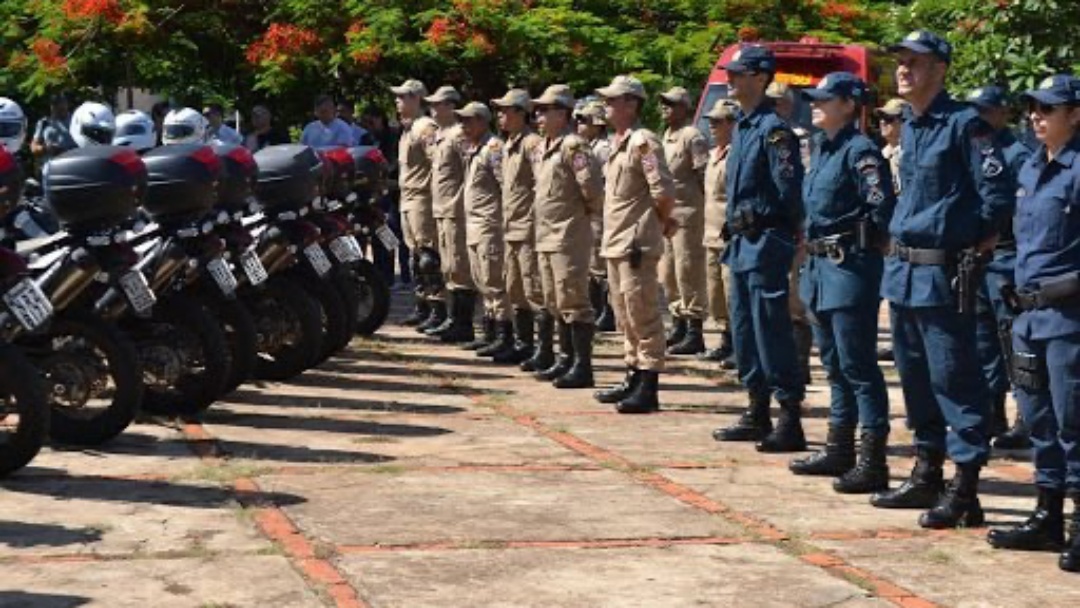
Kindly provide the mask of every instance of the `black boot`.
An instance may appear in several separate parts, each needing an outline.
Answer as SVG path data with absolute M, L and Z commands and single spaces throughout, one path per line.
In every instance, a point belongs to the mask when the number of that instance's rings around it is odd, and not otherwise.
M 684 318 L 675 318 L 671 329 L 666 336 L 666 346 L 670 347 L 680 342 L 685 338 L 688 328 L 688 320 Z
M 919 523 L 921 527 L 929 529 L 948 529 L 960 527 L 979 527 L 985 525 L 985 516 L 977 495 L 981 465 L 971 464 L 958 464 L 955 476 L 936 505 L 931 509 L 920 516 Z
M 592 323 L 574 322 L 571 326 L 571 337 L 573 345 L 574 359 L 573 364 L 567 372 L 554 380 L 553 385 L 557 388 L 563 389 L 576 388 L 585 388 L 595 386 L 592 365 L 592 343 L 594 335 L 594 327 Z
M 441 300 L 430 302 L 430 313 L 427 319 L 415 327 L 417 333 L 425 334 L 428 329 L 437 327 L 445 321 L 447 316 L 447 312 L 446 303 Z
M 991 437 L 995 438 L 1001 436 L 1009 430 L 1009 425 L 1005 406 L 1006 396 L 1004 391 L 993 396 L 993 401 L 992 405 L 993 409 L 991 421 Z
M 522 363 L 520 367 L 522 371 L 533 372 L 544 370 L 554 364 L 553 339 L 555 321 L 551 313 L 546 310 L 542 310 L 537 317 L 537 345 L 532 357 Z
M 496 322 L 493 318 L 485 314 L 482 318 L 482 333 L 476 337 L 473 341 L 465 344 L 462 348 L 465 350 L 470 350 L 475 351 L 494 343 L 497 337 L 496 332 Z
M 894 361 L 894 354 L 893 350 L 891 346 L 877 349 L 877 360 L 880 362 L 890 362 Z
M 560 353 L 556 358 L 555 363 L 551 366 L 534 374 L 535 378 L 542 381 L 551 381 L 565 374 L 572 366 L 574 362 L 574 352 L 570 324 L 558 318 L 557 323 Z
M 888 490 L 889 470 L 886 459 L 888 438 L 888 434 L 874 434 L 863 432 L 860 438 L 860 448 L 858 460 L 856 466 L 833 482 L 833 487 L 836 492 L 844 494 L 868 494 Z
M 1032 446 L 1030 439 L 1030 430 L 1023 418 L 1018 412 L 1014 424 L 1009 430 L 995 438 L 993 444 L 994 448 L 1002 450 L 1017 450 L 1030 449 Z
M 603 305 L 603 292 L 601 278 L 594 276 L 590 276 L 588 284 L 588 293 L 590 305 L 594 312 L 594 315 L 598 317 L 602 313 Z
M 439 340 L 444 343 L 466 343 L 475 340 L 475 333 L 473 321 L 477 293 L 471 290 L 454 290 L 452 294 L 452 305 L 450 313 L 451 322 L 449 328 L 439 334 Z
M 917 455 L 917 460 L 907 480 L 898 488 L 873 495 L 870 502 L 874 507 L 894 509 L 921 509 L 933 507 L 944 490 L 943 471 L 944 453 L 934 452 L 920 448 Z
M 606 389 L 599 390 L 594 393 L 594 399 L 600 403 L 609 404 L 614 404 L 627 397 L 632 393 L 636 386 L 640 382 L 641 376 L 640 371 L 633 367 L 628 367 L 625 376 L 621 382 Z
M 686 332 L 682 340 L 668 348 L 667 353 L 673 355 L 688 355 L 701 353 L 705 348 L 703 334 L 703 319 L 689 319 Z
M 448 331 L 453 327 L 455 320 L 455 309 L 461 305 L 457 301 L 459 297 L 458 290 L 451 290 L 446 293 L 446 300 L 445 305 L 447 309 L 447 313 L 444 321 L 436 326 L 430 327 L 423 332 L 429 336 L 440 338 L 442 334 Z
M 770 399 L 768 395 L 758 396 L 751 394 L 749 406 L 736 423 L 731 426 L 715 429 L 712 434 L 715 441 L 733 441 L 756 442 L 768 436 L 774 430 L 769 414 Z
M 610 293 L 609 284 L 606 277 L 599 279 L 601 288 L 602 302 L 601 311 L 596 321 L 596 330 L 603 332 L 614 332 L 616 329 L 615 314 L 610 302 Z
M 736 370 L 738 367 L 737 359 L 736 358 L 736 354 L 733 350 L 726 358 L 721 361 L 720 367 L 725 370 Z
M 756 445 L 757 451 L 764 453 L 785 453 L 803 451 L 807 449 L 805 437 L 801 422 L 801 401 L 787 401 L 780 403 L 780 412 L 776 428 Z
M 1072 494 L 1072 499 L 1074 503 L 1074 510 L 1069 527 L 1069 538 L 1067 548 L 1061 555 L 1059 559 L 1059 566 L 1061 570 L 1071 572 L 1080 572 L 1080 491 L 1076 491 Z
M 406 326 L 416 326 L 427 320 L 431 313 L 430 306 L 427 300 L 422 297 L 424 296 L 416 295 L 413 311 L 409 316 L 402 320 L 402 324 Z
M 1080 491 L 1071 494 L 1074 505 L 1074 509 L 1066 530 L 1067 537 L 1067 541 L 1071 543 L 1076 541 L 1080 536 Z
M 498 320 L 496 323 L 496 337 L 495 341 L 484 347 L 476 350 L 477 357 L 500 357 L 505 358 L 511 356 L 514 350 L 514 341 L 513 322 L 508 320 Z
M 719 363 L 730 357 L 733 353 L 730 331 L 723 331 L 720 335 L 720 345 L 716 348 L 708 350 L 698 356 L 699 360 Z
M 621 414 L 643 414 L 655 412 L 660 409 L 658 397 L 658 382 L 659 374 L 655 371 L 643 370 L 639 372 L 640 379 L 632 392 L 625 398 L 617 403 L 616 411 Z
M 989 543 L 993 548 L 1029 551 L 1060 551 L 1065 546 L 1064 519 L 1063 513 L 1065 496 L 1062 490 L 1039 488 L 1038 504 L 1026 521 L 1012 528 L 991 530 L 986 537 Z
M 797 358 L 805 385 L 811 384 L 811 375 L 810 371 L 811 351 L 813 343 L 813 336 L 811 327 L 807 324 L 801 323 L 796 323 L 793 327 Z
M 824 450 L 819 451 L 804 458 L 793 460 L 788 467 L 793 473 L 801 475 L 839 477 L 852 469 L 856 465 L 855 444 L 855 427 L 830 425 Z
M 530 309 L 516 309 L 513 323 L 515 334 L 515 342 L 512 350 L 502 355 L 493 357 L 494 363 L 509 364 L 519 364 L 530 358 L 535 353 L 534 335 L 533 331 L 534 325 L 534 315 Z

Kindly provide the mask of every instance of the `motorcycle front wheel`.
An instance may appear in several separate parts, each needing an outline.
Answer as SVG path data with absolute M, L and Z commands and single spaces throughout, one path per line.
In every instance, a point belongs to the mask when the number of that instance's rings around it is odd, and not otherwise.
M 27 465 L 39 452 L 47 438 L 49 429 L 50 409 L 40 377 L 40 373 L 15 346 L 0 341 L 0 477 L 5 476 Z
M 281 381 L 295 376 L 316 364 L 322 351 L 323 331 L 322 313 L 319 303 L 309 295 L 303 285 L 289 277 L 276 275 L 269 280 L 264 288 L 247 293 L 244 300 L 255 321 L 259 342 L 255 373 L 256 378 Z

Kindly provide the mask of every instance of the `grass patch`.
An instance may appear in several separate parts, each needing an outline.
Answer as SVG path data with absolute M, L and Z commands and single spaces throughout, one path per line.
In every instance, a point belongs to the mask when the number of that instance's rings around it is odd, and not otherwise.
M 274 470 L 270 467 L 235 461 L 228 461 L 216 464 L 202 464 L 193 470 L 173 477 L 171 481 L 198 481 L 222 484 L 231 483 L 243 478 L 252 478 L 268 474 Z
M 351 439 L 351 442 L 357 444 L 383 444 L 400 443 L 400 439 L 394 437 L 374 435 L 375 436 L 364 436 Z
M 173 581 L 167 581 L 164 586 L 165 593 L 166 592 L 173 595 L 187 596 L 192 592 L 192 588 L 180 583 Z
M 393 475 L 399 475 L 404 473 L 408 470 L 404 466 L 391 464 L 381 464 L 370 467 L 358 469 L 358 471 L 372 474 Z

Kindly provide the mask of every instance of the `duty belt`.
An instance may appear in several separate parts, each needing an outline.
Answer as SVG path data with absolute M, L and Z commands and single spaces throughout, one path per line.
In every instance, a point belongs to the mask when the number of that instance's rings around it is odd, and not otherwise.
M 876 241 L 876 231 L 872 222 L 865 219 L 846 224 L 843 229 L 836 229 L 830 234 L 807 241 L 806 250 L 808 254 L 819 257 L 826 257 L 838 264 L 842 262 L 847 252 L 859 252 L 871 249 Z
M 735 212 L 734 217 L 723 226 L 722 237 L 726 240 L 738 235 L 746 236 L 752 239 L 757 237 L 767 229 L 786 228 L 789 223 L 783 218 L 773 215 L 759 215 L 751 209 L 743 209 Z
M 957 253 L 944 249 L 924 249 L 904 246 L 894 242 L 891 246 L 889 252 L 889 256 L 917 265 L 927 265 L 948 266 L 954 264 L 957 258 Z
M 1031 288 L 1011 289 L 1007 286 L 1002 288 L 1002 295 L 1008 305 L 1016 312 L 1025 312 L 1040 309 L 1080 305 L 1080 273 L 1071 274 L 1042 281 L 1037 288 Z

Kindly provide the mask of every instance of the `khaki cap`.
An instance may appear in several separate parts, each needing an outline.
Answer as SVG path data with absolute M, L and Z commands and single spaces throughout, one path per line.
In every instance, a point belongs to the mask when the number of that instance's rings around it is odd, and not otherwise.
M 894 117 L 902 115 L 904 109 L 908 107 L 908 102 L 899 98 L 892 98 L 886 102 L 883 106 L 875 110 L 874 113 L 877 116 L 887 116 Z
M 435 103 L 448 102 L 446 101 L 457 103 L 461 101 L 461 96 L 453 86 L 445 85 L 439 88 L 436 92 L 431 95 L 424 98 L 426 102 L 431 104 Z
M 409 79 L 399 86 L 390 88 L 394 95 L 398 96 L 413 95 L 422 97 L 427 95 L 427 90 L 424 84 L 418 80 L 414 79 Z
M 501 108 L 517 107 L 528 112 L 532 111 L 533 102 L 529 94 L 525 89 L 515 88 L 509 90 L 503 97 L 491 100 L 491 104 Z
M 586 104 L 575 112 L 575 116 L 579 121 L 588 124 L 598 126 L 606 126 L 606 108 L 602 103 L 594 101 Z
M 706 115 L 707 119 L 726 120 L 732 120 L 736 119 L 739 111 L 739 106 L 730 100 L 722 99 L 715 103 Z
M 490 122 L 492 118 L 491 110 L 485 105 L 479 102 L 474 101 L 469 103 L 462 108 L 453 112 L 460 118 L 481 118 L 486 122 Z
M 548 87 L 541 96 L 532 103 L 537 106 L 549 106 L 556 105 L 572 110 L 576 104 L 571 90 L 567 85 L 561 84 L 557 84 Z
M 787 97 L 789 98 L 793 98 L 793 93 L 788 84 L 775 81 L 770 83 L 766 90 L 766 96 L 773 99 L 779 99 Z
M 660 95 L 662 101 L 672 105 L 682 104 L 689 107 L 693 104 L 689 93 L 685 88 L 679 86 L 675 86 Z
M 615 77 L 609 86 L 596 89 L 596 93 L 605 98 L 612 98 L 627 95 L 638 97 L 639 99 L 646 100 L 647 96 L 644 86 L 641 81 L 634 77 L 626 75 L 620 75 Z

